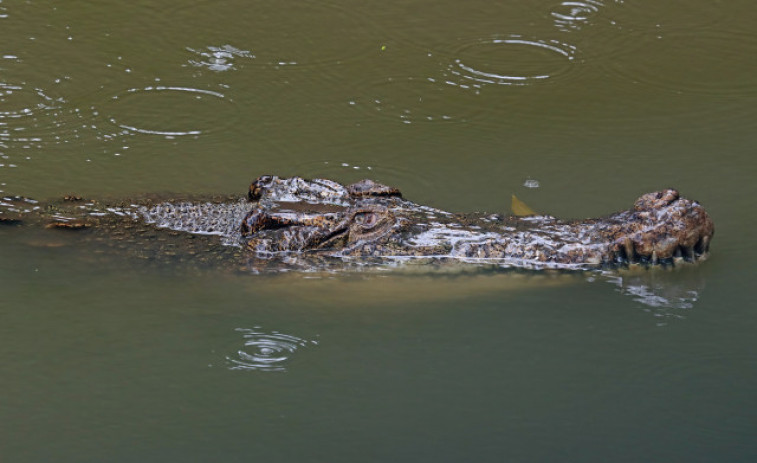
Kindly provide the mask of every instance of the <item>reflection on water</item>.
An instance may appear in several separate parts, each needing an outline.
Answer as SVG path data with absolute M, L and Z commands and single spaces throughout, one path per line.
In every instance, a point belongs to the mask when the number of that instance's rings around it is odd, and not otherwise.
M 282 291 L 315 300 L 330 300 L 336 293 L 339 300 L 360 299 L 363 303 L 390 304 L 399 300 L 447 301 L 490 293 L 503 293 L 526 290 L 533 291 L 545 290 L 556 286 L 577 285 L 598 281 L 610 283 L 618 293 L 641 305 L 643 309 L 658 318 L 658 325 L 662 326 L 670 319 L 683 319 L 698 303 L 707 283 L 698 264 L 679 263 L 676 267 L 646 267 L 639 265 L 618 269 L 576 271 L 554 270 L 531 270 L 485 260 L 443 259 L 439 258 L 389 259 L 361 259 L 323 258 L 317 262 L 310 258 L 290 254 L 272 260 L 250 258 L 244 270 L 260 277 L 268 277 L 266 289 L 278 293 Z M 353 292 L 360 297 L 347 296 Z
M 617 286 L 617 290 L 624 295 L 643 305 L 647 311 L 660 319 L 658 325 L 663 325 L 670 319 L 684 319 L 686 311 L 693 308 L 699 299 L 705 286 L 705 280 L 701 275 L 699 267 L 685 264 L 681 267 L 671 268 L 646 268 L 642 267 L 612 272 L 608 271 L 602 273 L 603 279 Z
M 260 326 L 251 329 L 241 328 L 235 330 L 241 334 L 244 340 L 244 346 L 237 351 L 235 355 L 226 357 L 229 370 L 262 371 L 286 371 L 286 364 L 299 349 L 311 346 L 318 345 L 318 341 L 301 339 L 295 336 L 281 333 L 274 331 L 268 333 L 261 331 Z

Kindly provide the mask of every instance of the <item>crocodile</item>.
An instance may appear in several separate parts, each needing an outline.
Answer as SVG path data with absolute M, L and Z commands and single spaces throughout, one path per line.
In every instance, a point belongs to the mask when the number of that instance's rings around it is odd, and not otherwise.
M 171 237 L 170 253 L 194 256 L 201 252 L 203 246 L 235 259 L 244 259 L 254 270 L 313 269 L 340 266 L 394 265 L 411 262 L 458 263 L 513 268 L 582 270 L 635 265 L 664 266 L 698 262 L 707 257 L 714 232 L 713 222 L 700 203 L 680 196 L 677 190 L 671 188 L 641 195 L 629 209 L 600 218 L 577 220 L 563 220 L 547 215 L 511 217 L 495 214 L 455 214 L 406 200 L 398 189 L 367 179 L 346 186 L 331 180 L 264 175 L 252 181 L 245 196 L 158 198 L 110 202 L 85 200 L 72 194 L 56 202 L 44 204 L 26 198 L 7 196 L 0 201 L 0 225 L 30 226 L 41 225 L 48 229 L 81 231 L 100 237 L 101 241 L 117 241 L 114 237 L 136 242 L 166 235 Z

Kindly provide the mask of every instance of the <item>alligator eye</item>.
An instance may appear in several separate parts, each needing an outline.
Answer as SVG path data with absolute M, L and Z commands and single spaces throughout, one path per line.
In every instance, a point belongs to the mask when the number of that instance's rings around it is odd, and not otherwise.
M 374 227 L 378 223 L 379 219 L 377 214 L 373 212 L 362 212 L 354 215 L 354 222 L 364 228 L 368 229 Z

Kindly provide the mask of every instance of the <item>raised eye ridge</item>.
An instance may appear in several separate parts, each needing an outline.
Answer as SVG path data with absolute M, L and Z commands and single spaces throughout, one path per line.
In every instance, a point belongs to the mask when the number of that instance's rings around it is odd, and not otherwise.
M 375 226 L 379 221 L 378 215 L 375 212 L 369 211 L 355 213 L 354 222 L 364 228 L 369 229 Z

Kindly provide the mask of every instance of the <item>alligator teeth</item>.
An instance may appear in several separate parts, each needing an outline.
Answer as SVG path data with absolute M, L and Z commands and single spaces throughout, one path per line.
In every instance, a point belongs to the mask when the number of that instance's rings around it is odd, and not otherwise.
M 683 259 L 690 262 L 694 260 L 694 251 L 692 247 L 680 246 L 679 247 L 679 248 L 682 254 Z
M 705 254 L 708 251 L 709 247 L 709 240 L 710 240 L 709 236 L 703 236 L 697 243 L 694 248 L 694 251 L 699 255 Z
M 631 242 L 630 238 L 626 238 L 623 244 L 624 248 L 623 248 L 625 252 L 628 262 L 633 262 L 636 260 L 635 257 L 635 253 L 632 241 Z

